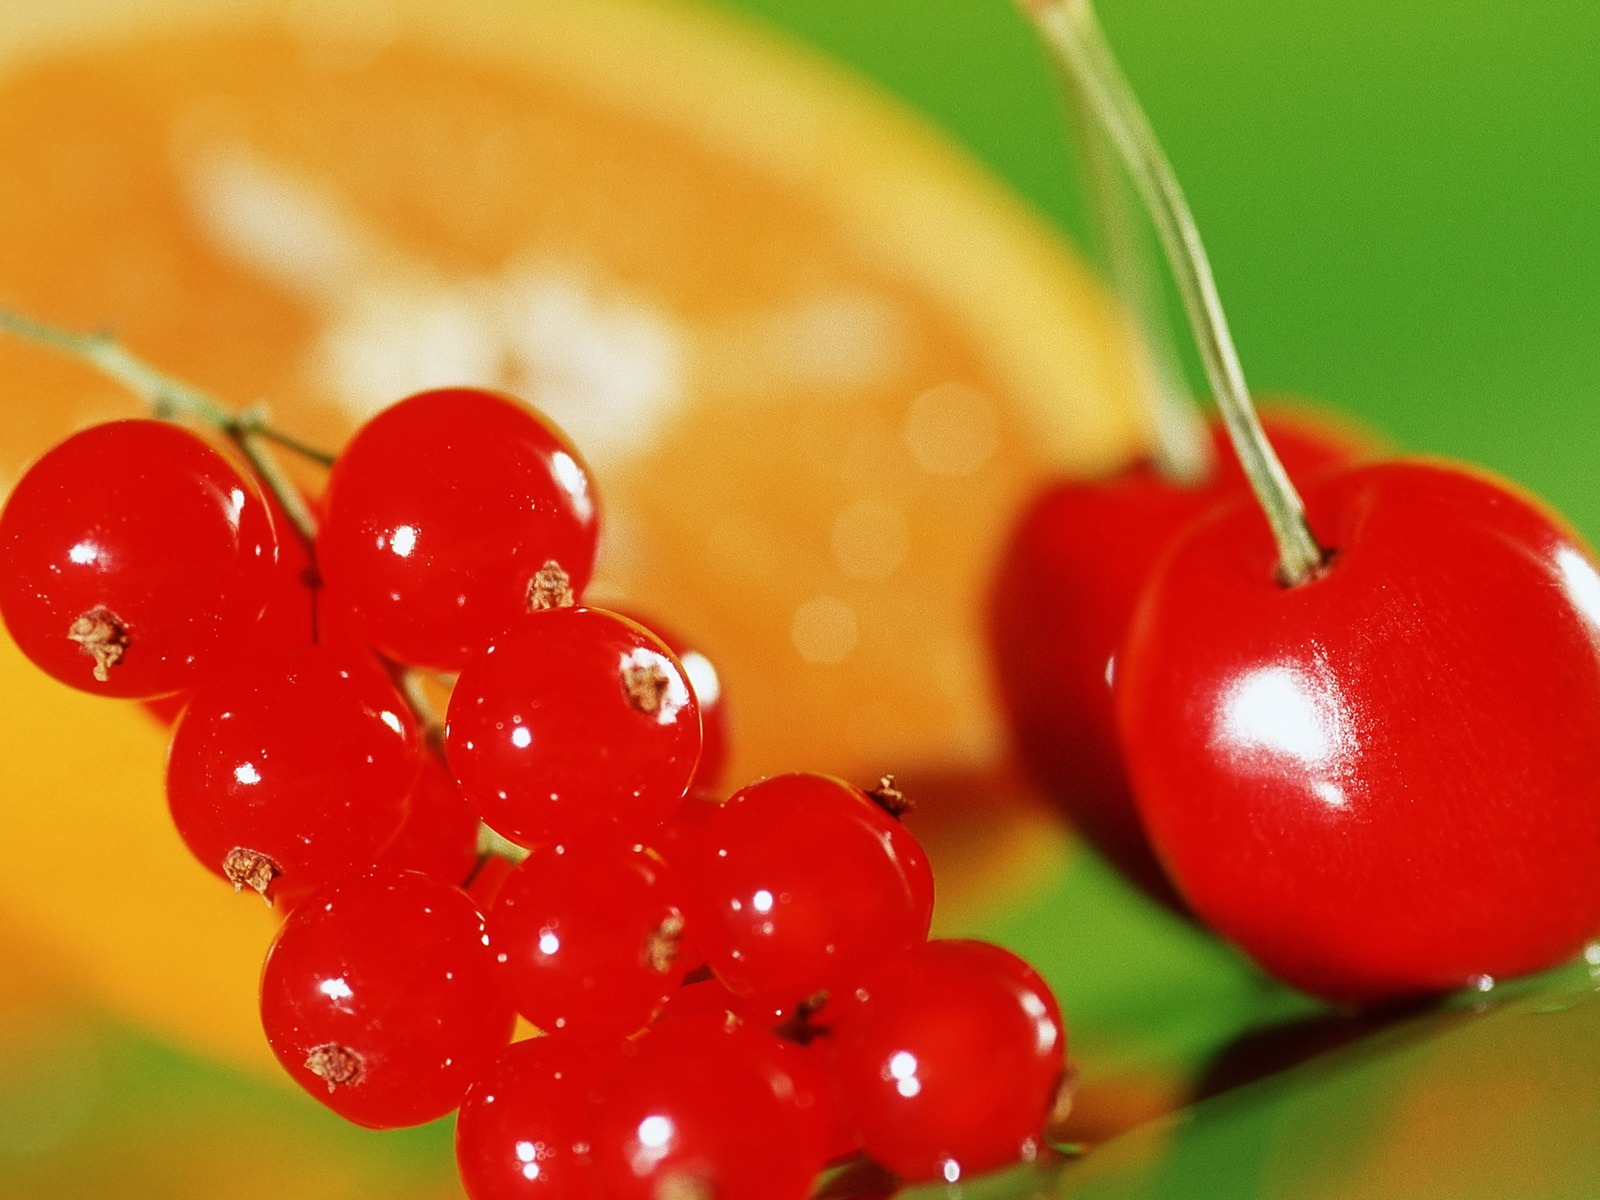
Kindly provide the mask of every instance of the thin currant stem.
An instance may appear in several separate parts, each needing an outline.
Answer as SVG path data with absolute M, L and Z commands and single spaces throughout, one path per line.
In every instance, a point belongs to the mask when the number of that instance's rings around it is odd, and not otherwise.
M 319 462 L 331 464 L 333 458 L 269 427 L 259 407 L 238 414 L 215 398 L 155 368 L 126 349 L 108 333 L 86 333 L 70 330 L 5 310 L 0 310 L 0 330 L 57 350 L 94 367 L 145 400 L 156 418 L 171 421 L 187 420 L 213 428 L 231 440 L 250 463 L 308 546 L 314 546 L 318 528 L 314 515 L 264 443 L 275 442 Z
M 1134 367 L 1152 431 L 1151 457 L 1158 473 L 1179 485 L 1192 486 L 1207 480 L 1213 467 L 1211 443 L 1184 377 L 1155 280 L 1149 250 L 1135 220 L 1127 181 L 1081 87 L 1070 73 L 1061 70 L 1060 79 L 1076 129 L 1082 170 L 1094 220 L 1115 292 L 1134 328 Z
M 312 446 L 267 424 L 252 420 L 253 412 L 248 412 L 241 415 L 241 421 L 247 423 L 248 430 L 259 437 L 303 458 L 325 468 L 333 466 L 336 460 L 335 455 Z
M 1271 528 L 1278 551 L 1280 581 L 1289 587 L 1306 581 L 1320 569 L 1326 557 L 1307 524 L 1302 501 L 1265 436 L 1252 405 L 1206 252 L 1178 181 L 1140 105 L 1120 71 L 1087 0 L 1021 0 L 1063 67 L 1076 81 L 1135 184 L 1153 220 L 1182 297 L 1219 410 L 1243 470 Z

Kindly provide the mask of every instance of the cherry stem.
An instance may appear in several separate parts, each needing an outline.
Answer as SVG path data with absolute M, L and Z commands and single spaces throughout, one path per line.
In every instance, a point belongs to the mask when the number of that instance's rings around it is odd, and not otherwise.
M 131 353 L 109 334 L 73 331 L 0 308 L 0 330 L 61 351 L 101 371 L 144 399 L 157 419 L 173 421 L 188 419 L 217 430 L 237 446 L 309 547 L 315 545 L 317 522 L 301 495 L 271 453 L 266 443 L 274 443 L 325 466 L 333 463 L 333 457 L 269 426 L 264 408 L 257 406 L 237 414 L 213 397 L 161 371 Z
M 1158 472 L 1166 479 L 1185 486 L 1197 485 L 1209 477 L 1213 466 L 1211 444 L 1178 360 L 1170 328 L 1161 306 L 1148 247 L 1135 222 L 1126 179 L 1080 85 L 1070 73 L 1062 71 L 1061 81 L 1076 130 L 1082 169 L 1095 223 L 1113 287 L 1134 328 L 1134 368 L 1152 432 L 1151 457 Z
M 1256 416 L 1202 240 L 1178 181 L 1143 111 L 1116 62 L 1088 0 L 1020 0 L 1063 67 L 1077 83 L 1081 93 L 1136 186 L 1152 218 L 1188 314 L 1204 367 L 1235 453 L 1270 526 L 1278 550 L 1280 582 L 1290 587 L 1306 581 L 1322 567 L 1326 556 L 1310 531 L 1299 495 L 1269 443 Z

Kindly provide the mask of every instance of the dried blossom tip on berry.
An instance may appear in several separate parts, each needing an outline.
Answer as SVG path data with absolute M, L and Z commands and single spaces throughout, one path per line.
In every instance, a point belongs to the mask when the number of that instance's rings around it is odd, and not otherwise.
M 109 682 L 111 668 L 120 664 L 129 645 L 129 636 L 121 620 L 105 606 L 96 606 L 78 617 L 70 626 L 67 635 L 69 639 L 79 644 L 85 654 L 94 660 L 93 678 L 100 683 Z
M 677 1174 L 664 1177 L 657 1185 L 654 1194 L 656 1200 L 715 1200 L 715 1192 L 711 1185 L 697 1177 Z
M 281 869 L 269 856 L 246 848 L 236 847 L 228 852 L 223 863 L 223 873 L 238 893 L 246 886 L 257 892 L 270 907 L 273 901 L 267 893 L 272 881 L 281 875 Z
M 670 970 L 680 953 L 684 923 L 683 917 L 675 912 L 663 920 L 649 936 L 644 958 L 652 970 L 665 974 Z
M 325 1082 L 330 1093 L 340 1086 L 353 1086 L 359 1082 L 362 1072 L 362 1061 L 356 1053 L 342 1046 L 334 1044 L 326 1044 L 314 1048 L 309 1052 L 305 1064 L 306 1068 Z
M 554 559 L 546 561 L 528 584 L 527 600 L 530 611 L 539 611 L 572 606 L 576 603 L 576 597 L 570 583 L 570 576 Z
M 881 777 L 879 785 L 873 789 L 868 789 L 866 794 L 881 808 L 891 816 L 898 818 L 913 810 L 915 804 L 907 798 L 904 793 L 895 786 L 895 777 L 891 774 L 886 774 Z
M 800 1001 L 790 1015 L 771 1030 L 776 1036 L 801 1045 L 808 1045 L 813 1041 L 830 1033 L 830 1026 L 818 1022 L 814 1018 L 825 1009 L 829 998 L 827 990 L 821 990 Z
M 651 715 L 658 713 L 664 704 L 671 680 L 665 670 L 654 660 L 642 664 L 626 666 L 623 670 L 623 685 L 632 706 L 644 714 Z

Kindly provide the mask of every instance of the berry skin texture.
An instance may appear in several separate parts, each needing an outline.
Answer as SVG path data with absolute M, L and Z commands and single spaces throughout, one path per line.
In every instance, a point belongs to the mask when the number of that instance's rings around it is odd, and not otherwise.
M 603 1086 L 594 1121 L 594 1159 L 610 1200 L 659 1200 L 663 1197 L 713 1197 L 717 1200 L 805 1200 L 826 1156 L 821 1109 L 799 1103 L 802 1088 L 790 1074 L 787 1056 L 773 1035 L 739 1025 L 719 1026 L 703 1021 L 664 1022 L 628 1047 Z
M 38 460 L 19 481 L 0 517 L 0 614 L 16 643 L 35 664 L 62 683 L 96 694 L 121 698 L 153 698 L 188 688 L 208 671 L 247 661 L 276 567 L 277 540 L 269 513 L 256 487 L 199 438 L 175 425 L 153 420 L 125 420 L 91 427 L 63 441 Z
M 797 774 L 772 777 L 750 785 L 706 816 L 677 863 L 688 887 L 687 915 L 694 945 L 733 994 L 786 1008 L 814 994 L 852 985 L 857 974 L 878 959 L 926 939 L 933 908 L 932 874 L 922 850 L 908 830 L 855 786 L 825 775 Z
M 839 1099 L 847 1122 L 858 1131 L 864 1152 L 907 1181 L 941 1179 L 950 1182 L 1034 1156 L 1065 1071 L 1066 1035 L 1059 1008 L 1048 986 L 1026 962 L 999 947 L 976 941 L 929 941 L 882 962 L 849 994 L 830 1006 L 831 1048 Z
M 678 882 L 672 869 L 639 847 L 619 842 L 597 841 L 538 847 L 514 869 L 499 892 L 489 918 L 490 941 L 512 999 L 523 1016 L 552 1038 L 618 1039 L 643 1029 L 679 988 L 687 966 L 679 950 L 684 928 Z
M 1009 537 L 989 598 L 988 631 L 998 690 L 1021 758 L 1029 773 L 1094 847 L 1149 894 L 1173 904 L 1175 899 L 1139 821 L 1116 733 L 1112 691 L 1113 661 L 1146 580 L 1182 529 L 1217 504 L 1249 492 L 1220 423 L 1212 419 L 1214 474 L 1195 487 L 1170 483 L 1144 462 L 1101 481 L 1068 480 L 1050 485 L 1036 496 Z M 1358 433 L 1291 410 L 1265 413 L 1265 427 L 1292 477 L 1298 480 L 1348 464 L 1372 450 Z
M 1377 1002 L 1450 989 L 1483 976 L 1497 979 L 1546 967 L 1575 954 L 1600 926 L 1600 801 L 1600 581 L 1586 547 L 1558 519 L 1513 487 L 1476 472 L 1441 464 L 1396 462 L 1348 470 L 1312 483 L 1304 491 L 1311 528 L 1333 557 L 1319 578 L 1289 589 L 1275 583 L 1275 552 L 1259 513 L 1243 505 L 1218 514 L 1185 534 L 1150 582 L 1119 660 L 1118 719 L 1141 810 L 1155 846 L 1193 910 L 1280 979 L 1339 1002 Z
M 261 1018 L 270 1046 L 289 1074 L 314 1097 L 352 1122 L 375 1130 L 422 1124 L 450 1113 L 510 1040 L 515 1013 L 501 991 L 480 911 L 461 890 L 419 873 L 386 871 L 360 876 L 313 893 L 293 910 L 268 953 L 261 985 Z
M 526 614 L 462 671 L 448 706 L 446 756 L 466 799 L 494 831 L 524 846 L 602 836 L 641 840 L 682 801 L 697 764 L 701 738 L 697 701 L 682 666 L 658 638 L 632 621 L 600 609 L 569 607 Z
M 419 768 L 418 740 L 411 712 L 377 664 L 364 651 L 326 646 L 270 654 L 196 690 L 175 732 L 166 768 L 169 809 L 180 836 L 203 865 L 238 886 L 251 886 L 272 899 L 282 887 L 299 893 L 368 868 L 401 828 Z
M 380 853 L 379 864 L 388 868 L 420 871 L 452 884 L 460 884 L 472 876 L 478 865 L 478 818 L 462 798 L 441 757 L 434 753 L 421 753 L 421 768 L 411 793 L 406 815 L 397 835 Z
M 530 588 L 547 561 L 559 564 L 574 594 L 580 594 L 592 571 L 598 533 L 598 504 L 588 472 L 565 437 L 534 410 L 508 397 L 477 388 L 448 388 L 419 393 L 384 410 L 361 427 L 332 468 L 326 495 L 326 516 L 319 542 L 319 561 L 330 597 L 368 643 L 395 661 L 442 671 L 456 671 L 530 607 Z
M 541 1036 L 515 1043 L 502 1052 L 486 1075 L 470 1088 L 461 1106 L 456 1128 L 456 1156 L 460 1179 L 470 1200 L 605 1200 L 591 1158 L 590 1112 L 595 1088 L 612 1059 L 621 1052 L 620 1044 L 583 1042 Z

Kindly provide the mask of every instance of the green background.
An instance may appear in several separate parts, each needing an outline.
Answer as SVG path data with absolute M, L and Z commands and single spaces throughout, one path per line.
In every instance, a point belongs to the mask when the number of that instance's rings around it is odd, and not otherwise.
M 1252 387 L 1316 398 L 1361 415 L 1407 448 L 1463 456 L 1507 473 L 1543 495 L 1600 540 L 1600 490 L 1593 470 L 1600 445 L 1600 3 L 1577 0 L 1102 0 L 1101 18 L 1183 181 L 1211 253 Z M 942 126 L 1039 208 L 1075 234 L 1083 228 L 1064 121 L 1042 53 L 1020 15 L 1004 0 L 740 0 L 729 7 L 760 15 L 877 79 Z

